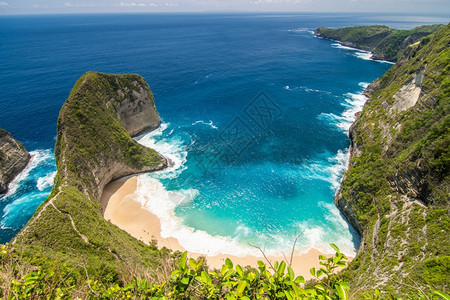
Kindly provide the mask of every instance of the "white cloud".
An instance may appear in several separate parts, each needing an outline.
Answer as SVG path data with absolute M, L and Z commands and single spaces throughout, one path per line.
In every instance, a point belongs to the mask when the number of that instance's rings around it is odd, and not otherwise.
M 3 6 L 9 7 L 9 4 L 7 2 L 1 1 L 0 2 L 0 7 L 5 7 Z
M 139 3 L 133 2 L 121 2 L 117 4 L 116 5 L 116 6 L 125 7 L 154 7 L 158 6 L 158 4 L 152 3 L 147 3 L 137 2 Z
M 99 5 L 91 4 L 92 3 L 80 4 L 74 4 L 70 2 L 67 2 L 63 4 L 63 7 L 99 7 Z

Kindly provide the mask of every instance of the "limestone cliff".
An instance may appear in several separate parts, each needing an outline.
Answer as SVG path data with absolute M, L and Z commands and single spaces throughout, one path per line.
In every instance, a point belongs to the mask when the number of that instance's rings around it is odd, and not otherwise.
M 416 42 L 421 38 L 437 31 L 443 25 L 430 25 L 420 26 L 410 30 L 403 30 L 393 29 L 383 25 L 373 25 L 369 26 L 363 26 L 347 27 L 336 29 L 321 27 L 314 30 L 317 36 L 338 41 L 345 46 L 356 48 L 372 52 L 372 59 L 385 60 L 395 62 L 401 57 L 404 50 L 410 45 Z
M 62 107 L 58 120 L 55 150 L 57 172 L 55 185 L 49 197 L 15 239 L 15 243 L 31 253 L 43 253 L 50 258 L 62 258 L 69 262 L 76 262 L 79 257 L 86 257 L 88 264 L 120 265 L 127 266 L 148 267 L 152 260 L 152 250 L 105 220 L 102 215 L 102 208 L 98 200 L 106 184 L 117 178 L 136 173 L 163 169 L 167 164 L 166 159 L 153 150 L 142 146 L 129 136 L 159 126 L 160 119 L 156 110 L 152 93 L 143 78 L 137 75 L 115 75 L 92 72 L 87 72 L 76 83 L 69 97 Z
M 356 293 L 362 294 L 376 288 L 394 294 L 415 296 L 420 289 L 429 292 L 431 288 L 446 291 L 450 281 L 448 236 L 450 227 L 449 209 L 450 181 L 450 84 L 449 76 L 450 56 L 450 24 L 431 36 L 425 38 L 405 49 L 404 56 L 383 76 L 368 87 L 365 92 L 370 98 L 350 130 L 351 146 L 351 160 L 335 202 L 340 210 L 362 235 L 360 250 L 345 273 Z
M 12 137 L 10 133 L 0 128 L 0 194 L 6 192 L 8 188 L 8 184 L 24 169 L 30 160 L 30 156 L 24 147 L 23 144 L 17 141 Z

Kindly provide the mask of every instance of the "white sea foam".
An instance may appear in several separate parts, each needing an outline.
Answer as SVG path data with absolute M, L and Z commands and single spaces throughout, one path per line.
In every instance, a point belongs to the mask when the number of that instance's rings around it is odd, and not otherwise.
M 319 202 L 319 206 L 326 211 L 325 219 L 332 224 L 337 235 L 333 237 L 336 239 L 332 242 L 339 246 L 340 250 L 344 253 L 351 256 L 355 257 L 357 250 L 355 247 L 355 243 L 352 239 L 355 235 L 351 228 L 338 209 L 335 205 L 331 203 Z
M 353 93 L 346 93 L 344 96 L 344 103 L 340 103 L 346 108 L 340 116 L 333 113 L 321 113 L 317 118 L 331 125 L 335 126 L 340 130 L 347 134 L 351 126 L 356 119 L 356 114 L 362 110 L 364 105 L 368 98 L 361 93 L 357 94 Z M 369 85 L 364 82 L 360 82 L 359 85 L 365 89 Z
M 194 83 L 194 85 L 200 84 L 199 83 L 204 81 L 212 76 L 212 74 L 209 74 L 205 76 L 200 79 L 196 80 Z
M 285 90 L 292 91 L 304 91 L 308 93 L 313 92 L 317 93 L 321 93 L 329 95 L 331 95 L 331 92 L 327 91 L 320 90 L 316 89 L 312 89 L 305 86 L 291 87 L 288 85 L 287 84 L 284 88 Z
M 339 149 L 335 156 L 329 159 L 330 163 L 332 164 L 328 167 L 329 175 L 330 173 L 329 181 L 331 184 L 333 189 L 337 192 L 340 186 L 342 178 L 343 173 L 344 173 L 348 166 L 349 160 L 349 151 L 348 149 L 344 151 L 340 150 Z
M 314 34 L 314 31 L 311 30 L 307 28 L 297 28 L 293 29 L 289 29 L 288 32 L 299 33 L 307 32 L 313 34 Z
M 49 173 L 43 177 L 38 178 L 36 186 L 40 192 L 50 187 L 53 186 L 54 176 L 55 178 L 57 171 Z
M 331 45 L 333 48 L 349 50 L 354 51 L 363 52 L 362 50 L 356 48 L 345 46 L 339 43 L 334 43 Z M 365 52 L 367 51 L 363 51 Z
M 194 189 L 172 191 L 168 191 L 159 180 L 146 175 L 139 175 L 136 194 L 136 200 L 140 202 L 142 207 L 150 211 L 160 219 L 161 225 L 161 236 L 164 238 L 172 237 L 177 239 L 180 244 L 187 250 L 193 252 L 212 256 L 220 254 L 224 254 L 240 256 L 253 255 L 260 255 L 257 250 L 251 247 L 241 245 L 234 239 L 230 237 L 217 236 L 213 236 L 204 231 L 184 226 L 181 219 L 176 216 L 174 211 L 176 207 L 193 201 L 198 194 L 198 191 Z M 239 229 L 244 235 L 247 230 L 244 226 Z
M 357 51 L 359 52 L 355 52 L 355 56 L 361 59 L 366 60 L 373 60 L 372 58 L 373 54 L 371 52 L 367 52 Z
M 145 146 L 152 148 L 169 160 L 170 166 L 163 170 L 151 173 L 153 177 L 160 178 L 177 178 L 187 167 L 185 166 L 187 159 L 187 155 L 186 146 L 180 138 L 170 136 L 173 131 L 170 132 L 169 137 L 161 138 L 161 137 L 170 124 L 168 123 L 162 123 L 159 128 L 149 133 L 140 136 L 136 138 L 137 142 Z
M 38 193 L 34 192 L 33 193 L 27 194 L 15 200 L 4 207 L 3 212 L 1 219 L 0 227 L 5 228 L 13 228 L 17 226 L 17 220 L 23 217 L 24 214 L 29 214 L 30 217 L 35 211 L 30 211 L 25 213 L 26 210 L 31 210 L 37 208 L 37 206 L 45 200 L 49 193 L 43 192 Z
M 218 127 L 214 125 L 214 124 L 212 120 L 209 120 L 209 122 L 206 122 L 202 120 L 198 120 L 200 121 L 197 121 L 191 124 L 194 125 L 201 124 L 209 126 L 213 129 L 214 129 L 218 130 Z
M 366 89 L 369 85 L 369 83 L 365 82 L 361 82 L 357 84 L 364 89 Z
M 359 49 L 346 46 L 341 45 L 343 44 L 337 43 L 333 43 L 332 46 L 333 48 L 349 50 L 354 52 L 354 54 L 353 55 L 361 59 L 365 60 L 369 60 L 378 62 L 383 63 L 393 64 L 395 63 L 391 62 L 383 60 L 379 60 L 373 59 L 373 53 L 369 51 L 366 51 Z
M 312 220 L 308 221 L 303 221 L 296 224 L 302 234 L 299 242 L 299 246 L 303 245 L 307 247 L 304 251 L 305 252 L 312 248 L 316 249 L 324 253 L 331 254 L 336 253 L 330 245 L 328 244 L 333 243 L 337 245 L 343 253 L 355 257 L 357 250 L 353 241 L 354 233 L 335 205 L 331 203 L 319 202 L 318 205 L 324 212 L 325 219 L 326 223 L 318 224 Z
M 365 51 L 360 49 L 350 47 L 341 45 L 340 43 L 333 43 L 332 46 L 333 48 L 349 50 L 354 52 L 354 56 L 355 56 L 361 59 L 368 60 L 372 60 L 372 58 L 373 54 L 369 51 Z
M 32 170 L 39 166 L 43 163 L 47 162 L 48 163 L 54 159 L 51 150 L 47 149 L 47 150 L 38 149 L 40 150 L 29 151 L 31 157 L 28 164 L 21 173 L 17 175 L 14 179 L 9 185 L 9 191 L 1 198 L 5 199 L 11 196 L 16 193 L 20 186 L 21 182 L 28 178 Z
M 301 166 L 300 173 L 303 178 L 308 179 L 314 179 L 324 181 L 330 183 L 330 187 L 333 191 L 337 192 L 339 188 L 341 182 L 342 176 L 348 166 L 349 154 L 348 148 L 346 151 L 338 150 L 334 157 L 327 157 L 330 155 L 326 154 L 322 155 L 315 159 L 305 163 Z

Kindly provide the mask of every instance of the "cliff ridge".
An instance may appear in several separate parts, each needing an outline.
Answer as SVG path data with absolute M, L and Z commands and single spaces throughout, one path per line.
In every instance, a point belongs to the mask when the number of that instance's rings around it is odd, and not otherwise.
M 399 295 L 414 295 L 417 290 L 430 288 L 445 291 L 450 280 L 449 270 L 450 250 L 448 246 L 450 178 L 450 82 L 449 77 L 450 53 L 450 24 L 433 34 L 407 47 L 399 61 L 380 78 L 368 86 L 364 94 L 370 97 L 356 121 L 350 128 L 351 156 L 348 170 L 345 174 L 340 190 L 335 199 L 336 205 L 362 236 L 361 245 L 357 256 L 344 273 L 356 290 L 368 292 L 375 289 Z
M 17 247 L 30 254 L 43 253 L 50 259 L 63 259 L 69 263 L 75 264 L 82 257 L 86 257 L 88 266 L 99 265 L 114 266 L 122 270 L 126 270 L 133 266 L 137 268 L 147 268 L 153 265 L 159 252 L 153 247 L 146 246 L 104 219 L 102 215 L 102 207 L 99 201 L 105 185 L 114 179 L 137 173 L 159 170 L 167 166 L 167 160 L 155 151 L 139 144 L 131 138 L 130 134 L 135 135 L 149 128 L 156 128 L 160 122 L 151 91 L 144 79 L 138 75 L 128 74 L 120 75 L 86 72 L 76 83 L 69 97 L 62 106 L 58 120 L 55 153 L 57 169 L 54 188 L 48 198 L 14 240 Z

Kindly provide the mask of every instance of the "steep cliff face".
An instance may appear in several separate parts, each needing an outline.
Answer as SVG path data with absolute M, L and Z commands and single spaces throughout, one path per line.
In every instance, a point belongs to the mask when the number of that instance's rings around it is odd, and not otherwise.
M 156 110 L 153 95 L 146 84 L 142 82 L 142 78 L 130 79 L 132 84 L 131 88 L 125 86 L 121 87 L 117 90 L 118 100 L 120 104 L 117 108 L 117 115 L 123 126 L 132 137 L 144 132 L 153 130 L 157 128 L 161 122 L 161 120 Z
M 159 125 L 160 119 L 155 108 L 152 93 L 142 77 L 135 75 L 116 75 L 88 72 L 78 80 L 60 112 L 57 129 L 57 141 L 55 147 L 55 152 L 57 167 L 56 184 L 49 197 L 15 239 L 15 243 L 31 253 L 42 253 L 51 258 L 62 258 L 69 262 L 75 262 L 78 257 L 87 257 L 88 265 L 94 264 L 148 267 L 152 260 L 152 250 L 105 220 L 102 215 L 102 208 L 98 200 L 106 184 L 114 179 L 135 173 L 159 170 L 167 165 L 166 159 L 153 150 L 140 145 L 129 136 L 150 128 L 154 128 Z
M 347 218 L 362 234 L 361 246 L 358 254 L 345 273 L 357 291 L 368 291 L 376 288 L 396 294 L 414 296 L 419 289 L 435 288 L 445 291 L 450 281 L 450 250 L 448 243 L 450 224 L 449 212 L 450 178 L 450 81 L 449 77 L 450 55 L 450 24 L 434 34 L 407 48 L 403 57 L 383 76 L 368 87 L 365 92 L 370 98 L 350 130 L 351 146 L 351 156 L 349 168 L 345 175 L 340 191 L 334 201 Z
M 30 160 L 30 156 L 23 145 L 23 144 L 17 141 L 12 137 L 10 133 L 0 128 L 0 194 L 6 192 L 8 188 L 8 184 L 24 169 Z
M 404 30 L 392 29 L 383 25 L 374 25 L 370 26 L 359 26 L 334 29 L 322 27 L 316 29 L 315 34 L 320 37 L 340 41 L 343 45 L 372 52 L 372 59 L 385 60 L 395 62 L 401 57 L 404 50 L 410 45 L 416 42 L 421 38 L 437 31 L 443 25 L 432 25 L 420 26 L 410 30 Z

